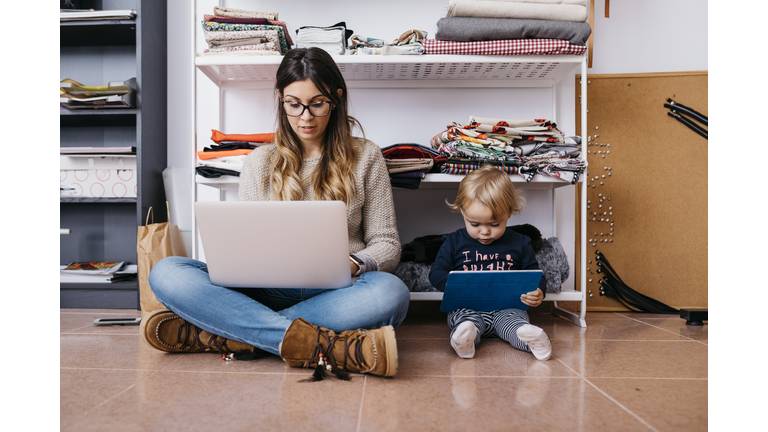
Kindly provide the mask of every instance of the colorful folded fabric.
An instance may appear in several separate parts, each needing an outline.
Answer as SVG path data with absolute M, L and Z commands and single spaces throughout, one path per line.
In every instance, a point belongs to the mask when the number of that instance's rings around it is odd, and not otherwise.
M 426 177 L 426 175 L 429 171 L 426 169 L 417 170 L 397 173 L 389 173 L 390 179 L 422 179 Z
M 278 26 L 283 28 L 283 32 L 287 41 L 289 47 L 293 45 L 293 41 L 292 40 L 286 24 L 284 21 L 274 20 L 269 19 L 264 25 L 270 24 L 268 25 Z M 261 22 L 255 22 L 251 23 L 245 22 L 241 23 L 231 22 L 222 22 L 219 20 L 227 18 L 211 15 L 205 14 L 203 20 L 205 22 L 219 22 L 223 24 L 254 24 L 258 25 Z M 249 19 L 243 19 L 243 21 L 247 21 Z
M 266 38 L 267 41 L 275 43 L 275 46 L 279 46 L 278 30 L 270 29 L 272 30 L 260 30 L 238 31 L 204 31 L 204 38 L 207 43 L 214 40 L 235 40 L 258 37 Z
M 286 53 L 292 43 L 284 26 L 268 24 L 266 25 L 232 24 L 220 23 L 209 21 L 203 21 L 202 24 L 204 32 L 238 32 L 261 31 L 275 31 L 277 35 L 278 44 L 275 45 L 280 48 L 282 54 Z M 222 40 L 211 34 L 206 40 L 209 44 L 215 40 Z M 245 39 L 249 37 L 231 38 L 229 39 Z
M 420 55 L 424 54 L 424 48 L 421 42 L 427 35 L 426 31 L 411 29 L 402 34 L 391 43 L 382 39 L 373 38 L 356 35 L 349 36 L 350 53 L 353 55 Z
M 226 150 L 245 149 L 253 149 L 257 147 L 260 143 L 253 143 L 238 141 L 224 141 L 217 145 L 212 145 L 203 149 L 203 151 L 210 152 L 222 151 Z
M 462 17 L 487 17 L 533 19 L 583 22 L 587 21 L 588 11 L 585 2 L 571 2 L 567 3 L 516 1 L 489 1 L 467 0 L 451 0 L 446 16 L 451 17 L 457 16 Z
M 421 170 L 424 169 L 430 170 L 435 162 L 431 159 L 413 158 L 415 159 L 385 159 L 386 166 L 389 173 L 396 173 Z
M 209 48 L 223 47 L 230 46 L 238 46 L 259 44 L 267 42 L 265 38 L 261 37 L 256 37 L 254 38 L 250 38 L 231 40 L 213 40 L 208 42 Z
M 235 18 L 265 18 L 271 20 L 276 20 L 278 17 L 278 13 L 274 12 L 264 12 L 250 11 L 241 9 L 220 7 L 221 6 L 214 6 L 214 15 L 222 17 Z
M 586 162 L 579 158 L 559 158 L 537 157 L 531 157 L 520 170 L 520 175 L 528 182 L 532 181 L 536 174 L 540 174 L 550 176 L 574 184 L 579 180 L 581 174 L 586 168 Z
M 583 55 L 588 47 L 573 45 L 567 41 L 551 39 L 523 39 L 465 42 L 442 41 L 433 39 L 426 39 L 422 41 L 425 49 L 425 54 L 471 55 L 504 55 L 508 56 L 517 55 Z
M 441 172 L 447 174 L 464 175 L 480 168 L 484 163 L 480 162 L 474 163 L 462 163 L 446 162 L 441 168 Z M 494 165 L 500 170 L 509 174 L 513 174 L 518 172 L 518 167 L 512 166 Z
M 273 133 L 242 134 L 226 134 L 212 128 L 212 133 L 211 140 L 217 143 L 220 143 L 224 141 L 237 141 L 261 143 L 273 142 L 275 134 Z
M 199 160 L 197 165 L 202 166 L 218 168 L 241 172 L 243 167 L 244 162 L 247 155 L 236 155 L 234 156 L 223 156 L 205 160 Z
M 424 158 L 430 158 L 436 162 L 440 162 L 446 160 L 448 156 L 428 147 L 417 144 L 395 144 L 382 148 L 382 155 L 387 159 L 401 159 Z
M 207 178 L 219 178 L 223 175 L 239 176 L 241 172 L 215 167 L 199 166 L 195 168 L 196 173 L 201 176 Z
M 215 16 L 211 16 L 211 18 L 205 20 L 219 23 L 242 24 L 269 24 L 269 20 L 265 18 L 230 18 Z
M 268 42 L 270 43 L 266 43 L 251 45 L 228 46 L 208 48 L 203 52 L 207 53 L 223 53 L 227 52 L 250 51 L 258 51 L 273 52 L 277 53 L 278 51 L 273 42 Z
M 203 160 L 207 160 L 224 157 L 232 156 L 247 155 L 251 153 L 254 149 L 236 149 L 234 150 L 227 150 L 211 152 L 212 151 L 197 151 L 198 159 Z
M 437 31 L 434 36 L 436 40 L 461 42 L 524 39 L 551 39 L 566 40 L 572 45 L 585 46 L 592 31 L 590 24 L 585 22 L 557 21 L 551 20 L 500 18 L 470 17 L 443 17 L 437 23 Z
M 523 140 L 532 140 L 552 142 L 563 142 L 564 135 L 557 127 L 555 123 L 549 120 L 544 119 L 522 120 L 487 118 L 471 116 L 463 128 L 465 130 L 470 129 L 480 133 L 484 133 L 491 137 L 497 138 L 497 135 L 503 135 L 512 137 Z

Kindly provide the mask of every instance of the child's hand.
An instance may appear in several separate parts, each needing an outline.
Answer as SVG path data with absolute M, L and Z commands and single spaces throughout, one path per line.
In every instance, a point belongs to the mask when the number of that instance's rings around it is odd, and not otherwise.
M 537 290 L 528 293 L 521 296 L 521 301 L 530 307 L 537 307 L 542 303 L 543 299 L 543 293 L 539 287 Z

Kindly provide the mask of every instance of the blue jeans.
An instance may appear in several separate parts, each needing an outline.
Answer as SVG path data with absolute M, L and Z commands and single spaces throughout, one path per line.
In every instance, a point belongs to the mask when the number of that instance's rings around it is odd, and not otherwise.
M 388 325 L 397 328 L 405 318 L 410 300 L 410 294 L 405 284 L 394 275 L 379 271 L 365 273 L 358 278 L 351 287 L 340 289 L 288 289 L 230 288 L 213 285 L 210 280 L 205 263 L 185 257 L 168 257 L 155 264 L 149 276 L 149 283 L 156 297 L 161 303 L 187 321 L 204 330 L 223 337 L 252 345 L 260 349 L 279 355 L 279 345 L 292 321 L 300 317 L 313 324 L 339 332 L 358 328 L 373 329 Z

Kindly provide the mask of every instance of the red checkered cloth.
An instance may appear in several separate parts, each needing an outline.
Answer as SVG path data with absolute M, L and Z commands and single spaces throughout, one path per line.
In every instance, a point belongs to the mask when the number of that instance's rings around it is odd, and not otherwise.
M 574 45 L 565 40 L 553 39 L 524 39 L 460 42 L 426 39 L 422 41 L 425 49 L 425 54 L 481 55 L 564 55 L 569 54 L 580 55 L 586 52 L 587 47 Z

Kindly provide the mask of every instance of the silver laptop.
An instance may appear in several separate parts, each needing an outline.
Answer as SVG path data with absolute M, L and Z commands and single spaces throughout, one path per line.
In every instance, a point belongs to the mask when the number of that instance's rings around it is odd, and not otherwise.
M 195 202 L 195 211 L 203 249 L 211 281 L 214 285 L 229 287 L 275 288 L 343 288 L 351 285 L 347 220 L 345 203 L 337 201 L 217 201 L 215 202 Z

